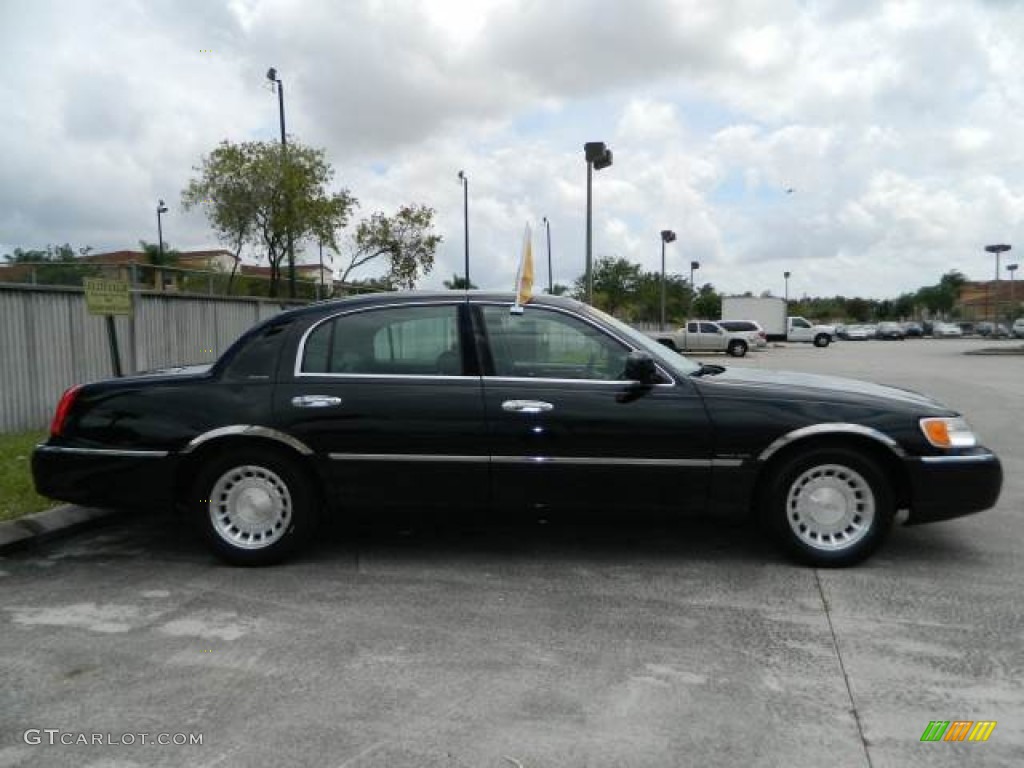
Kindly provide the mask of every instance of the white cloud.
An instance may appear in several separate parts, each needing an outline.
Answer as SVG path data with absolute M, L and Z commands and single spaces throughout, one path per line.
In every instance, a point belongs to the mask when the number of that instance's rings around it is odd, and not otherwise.
M 659 230 L 670 227 L 680 236 L 667 252 L 670 270 L 687 272 L 690 259 L 702 262 L 700 278 L 728 291 L 781 290 L 781 272 L 792 270 L 791 293 L 885 296 L 913 289 L 955 267 L 978 279 L 991 273 L 983 243 L 1020 238 L 1024 203 L 1020 168 L 1024 159 L 1023 5 L 975 0 L 779 3 L 774 0 L 636 0 L 629 4 L 607 0 L 492 0 L 351 0 L 230 0 L 221 3 L 37 2 L 10 0 L 0 6 L 1 130 L 9 142 L 0 171 L 0 251 L 62 241 L 117 249 L 155 238 L 153 212 L 158 197 L 173 204 L 164 222 L 166 238 L 179 248 L 214 244 L 201 214 L 183 214 L 175 204 L 196 163 L 221 140 L 277 139 L 277 104 L 263 74 L 274 65 L 284 81 L 289 132 L 305 142 L 326 147 L 339 181 L 361 198 L 363 214 L 412 202 L 434 206 L 444 239 L 430 286 L 462 270 L 462 193 L 455 172 L 465 168 L 470 180 L 470 235 L 475 283 L 511 288 L 524 222 L 550 218 L 556 279 L 568 284 L 583 270 L 585 185 L 582 142 L 604 139 L 615 153 L 615 165 L 594 175 L 594 254 L 618 254 L 656 270 L 660 261 Z

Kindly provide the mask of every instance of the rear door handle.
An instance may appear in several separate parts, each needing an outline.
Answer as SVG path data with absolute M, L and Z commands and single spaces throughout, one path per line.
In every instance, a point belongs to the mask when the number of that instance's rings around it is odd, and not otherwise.
M 507 400 L 502 403 L 502 409 L 507 412 L 524 413 L 539 413 L 552 411 L 554 408 L 553 404 L 544 401 L 526 400 Z
M 334 407 L 342 404 L 342 400 L 340 397 L 323 395 L 304 395 L 291 398 L 291 402 L 294 407 L 303 408 L 315 408 Z

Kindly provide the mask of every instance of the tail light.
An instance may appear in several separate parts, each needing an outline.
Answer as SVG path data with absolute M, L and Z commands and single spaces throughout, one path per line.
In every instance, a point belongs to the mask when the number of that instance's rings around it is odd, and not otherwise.
M 83 385 L 76 385 L 66 390 L 63 394 L 57 406 L 53 419 L 51 423 L 50 432 L 51 437 L 57 437 L 61 436 L 71 409 Z

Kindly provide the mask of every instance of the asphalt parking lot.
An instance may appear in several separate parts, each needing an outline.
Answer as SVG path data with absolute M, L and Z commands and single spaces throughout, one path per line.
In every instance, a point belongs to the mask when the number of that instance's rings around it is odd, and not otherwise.
M 1004 463 L 1005 485 L 997 509 L 943 524 L 896 530 L 881 554 L 857 569 L 818 572 L 785 563 L 754 531 L 716 525 L 572 525 L 527 521 L 515 526 L 387 525 L 355 531 L 332 527 L 310 553 L 287 565 L 259 570 L 227 568 L 211 560 L 194 533 L 165 516 L 122 517 L 101 528 L 0 559 L 0 766 L 441 766 L 907 766 L 1020 766 L 1024 740 L 1024 358 L 962 355 L 985 342 L 971 341 L 843 342 L 824 350 L 801 344 L 713 362 L 841 374 L 927 391 L 961 410 Z M 997 721 L 987 743 L 921 743 L 922 732 L 932 720 Z M 201 734 L 203 744 L 141 744 L 146 739 Z

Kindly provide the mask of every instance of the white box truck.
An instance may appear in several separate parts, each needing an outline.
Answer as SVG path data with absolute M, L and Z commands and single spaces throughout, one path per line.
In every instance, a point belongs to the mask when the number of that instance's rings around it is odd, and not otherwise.
M 751 320 L 759 323 L 770 341 L 784 340 L 794 342 L 807 342 L 819 347 L 826 347 L 836 338 L 834 325 L 816 325 L 801 317 L 787 315 L 787 307 L 784 299 L 776 297 L 761 297 L 731 296 L 722 298 L 721 320 Z

